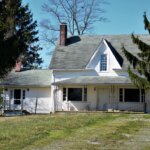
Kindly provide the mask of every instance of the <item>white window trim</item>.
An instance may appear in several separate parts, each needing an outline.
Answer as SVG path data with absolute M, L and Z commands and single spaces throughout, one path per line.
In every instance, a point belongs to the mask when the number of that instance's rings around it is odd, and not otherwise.
M 84 89 L 85 87 L 63 87 L 62 90 L 62 101 L 68 101 L 67 102 L 69 101 L 74 102 L 86 102 L 88 101 L 84 101 Z M 70 88 L 78 88 L 82 89 L 82 100 L 80 101 L 74 101 L 68 100 L 68 89 Z M 66 99 L 64 100 L 63 99 L 63 88 L 66 88 Z M 88 87 L 86 87 L 86 88 L 87 88 Z
M 21 101 L 26 99 L 27 94 L 27 90 L 24 88 L 25 89 L 19 88 L 13 88 L 15 89 L 10 89 L 9 92 L 10 92 L 9 95 L 9 99 L 11 95 L 10 96 L 11 90 L 12 92 L 12 98 L 9 100 L 14 100 L 12 101 L 16 100 L 20 100 L 21 103 Z M 14 99 L 14 91 L 16 90 L 20 90 L 21 92 L 21 98 L 19 99 Z M 23 91 L 25 91 L 25 98 L 23 99 Z M 22 105 L 20 104 L 22 103 L 18 104 L 19 105 Z M 17 105 L 17 104 L 13 104 L 16 105 Z
M 138 89 L 138 88 L 122 88 L 120 87 L 118 91 L 118 99 L 120 103 L 130 103 L 130 102 L 127 102 L 125 101 L 125 97 L 124 96 L 125 96 L 125 89 Z M 119 91 L 120 89 L 123 89 L 123 101 L 122 102 L 120 101 L 120 92 Z M 135 102 L 135 103 L 144 103 L 142 102 L 142 89 L 139 89 L 140 90 L 140 93 L 139 94 L 140 94 L 140 101 L 139 102 Z M 131 103 L 132 103 L 132 102 Z M 134 102 L 133 103 L 134 103 Z
M 107 73 L 109 69 L 109 64 L 108 66 L 109 62 L 109 54 L 104 53 L 100 54 L 100 56 L 99 67 L 100 73 Z M 107 60 L 106 59 L 107 63 L 106 70 L 101 70 L 101 57 L 102 55 L 106 55 L 106 58 Z

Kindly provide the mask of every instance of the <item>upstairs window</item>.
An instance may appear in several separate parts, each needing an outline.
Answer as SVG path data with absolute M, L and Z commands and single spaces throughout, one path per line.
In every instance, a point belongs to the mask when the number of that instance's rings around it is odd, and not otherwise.
M 100 58 L 100 71 L 107 71 L 107 55 L 106 54 L 102 54 Z

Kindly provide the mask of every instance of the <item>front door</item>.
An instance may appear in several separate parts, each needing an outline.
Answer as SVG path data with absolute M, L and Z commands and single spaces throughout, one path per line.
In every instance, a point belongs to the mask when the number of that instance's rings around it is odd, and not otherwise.
M 99 88 L 98 91 L 98 101 L 97 105 L 98 107 L 97 106 L 98 110 L 107 110 L 109 102 L 109 88 L 105 88 L 107 87 L 103 88 Z

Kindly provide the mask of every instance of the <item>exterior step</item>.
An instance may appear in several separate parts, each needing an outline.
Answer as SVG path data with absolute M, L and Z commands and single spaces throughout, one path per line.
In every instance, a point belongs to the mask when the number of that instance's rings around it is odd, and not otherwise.
M 12 116 L 20 116 L 29 114 L 30 113 L 25 110 L 21 111 L 22 110 L 4 110 L 4 114 L 3 115 L 7 117 Z

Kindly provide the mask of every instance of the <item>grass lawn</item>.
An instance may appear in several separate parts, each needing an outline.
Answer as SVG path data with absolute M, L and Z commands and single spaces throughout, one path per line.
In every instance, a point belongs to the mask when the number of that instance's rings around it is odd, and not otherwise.
M 19 150 L 21 149 L 26 150 L 102 150 L 115 149 L 134 150 L 150 150 L 150 114 L 134 114 L 112 113 L 58 113 L 53 115 L 36 115 L 16 117 L 0 117 L 0 150 Z

